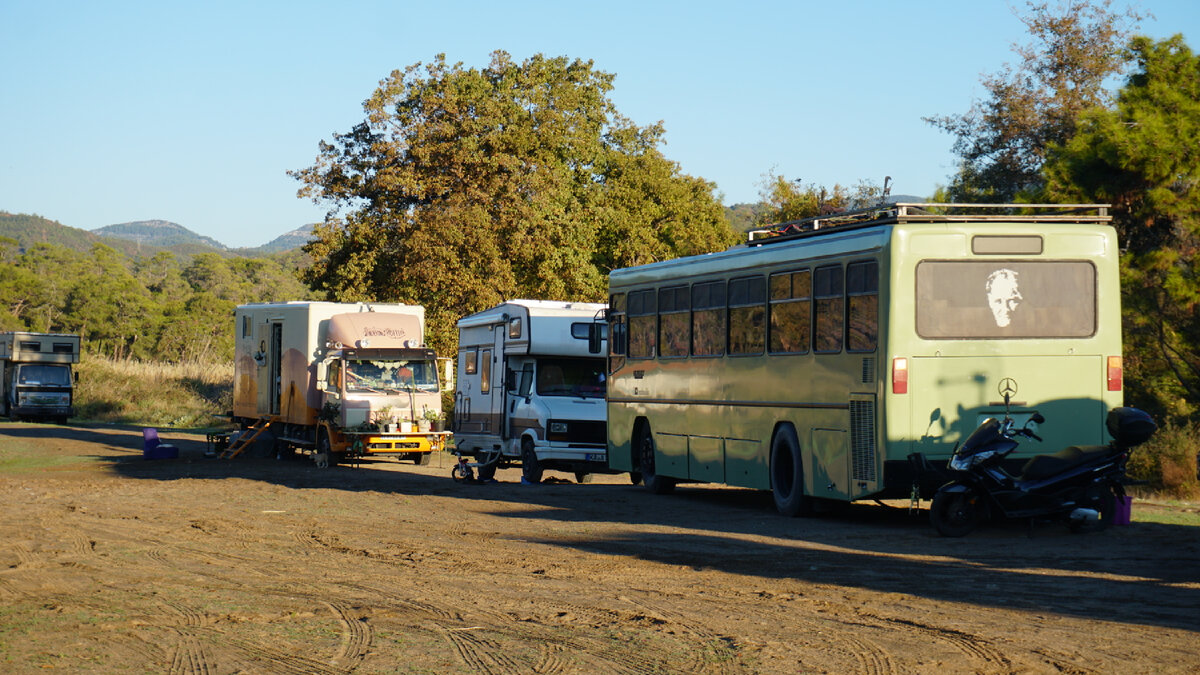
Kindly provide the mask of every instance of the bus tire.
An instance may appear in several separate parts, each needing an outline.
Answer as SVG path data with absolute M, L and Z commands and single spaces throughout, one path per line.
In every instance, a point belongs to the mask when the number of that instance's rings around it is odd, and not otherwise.
M 522 477 L 524 481 L 535 484 L 540 483 L 544 472 L 537 458 L 532 439 L 525 437 L 521 443 Z
M 806 516 L 812 515 L 813 507 L 811 498 L 804 494 L 804 478 L 802 457 L 799 444 L 794 431 L 790 426 L 779 429 L 772 441 L 770 463 L 771 488 L 777 512 L 787 517 Z
M 675 479 L 656 474 L 655 446 L 651 429 L 648 423 L 641 425 L 634 445 L 638 450 L 639 470 L 642 478 L 642 482 L 648 490 L 654 494 L 666 494 L 672 491 L 676 484 Z

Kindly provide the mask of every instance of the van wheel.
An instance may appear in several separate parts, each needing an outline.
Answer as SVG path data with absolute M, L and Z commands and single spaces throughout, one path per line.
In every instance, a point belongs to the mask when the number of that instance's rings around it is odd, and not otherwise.
M 655 461 L 655 446 L 651 429 L 648 423 L 641 426 L 634 446 L 639 452 L 639 467 L 643 483 L 649 491 L 655 494 L 666 494 L 672 491 L 676 484 L 676 480 L 656 474 Z
M 779 429 L 772 442 L 770 465 L 771 488 L 777 512 L 787 517 L 808 516 L 813 512 L 812 499 L 804 494 L 803 464 L 799 444 L 794 431 L 789 427 Z
M 531 483 L 540 483 L 544 472 L 537 458 L 533 443 L 531 439 L 527 437 L 522 440 L 521 446 L 522 474 L 525 481 Z

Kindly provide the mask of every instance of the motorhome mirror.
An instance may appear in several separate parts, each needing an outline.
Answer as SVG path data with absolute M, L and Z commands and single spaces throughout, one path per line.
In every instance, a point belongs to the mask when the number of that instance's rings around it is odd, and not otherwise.
M 328 368 L 328 362 L 324 361 L 317 362 L 316 371 L 316 385 L 318 390 L 323 392 L 328 390 L 327 384 Z
M 601 353 L 603 338 L 603 334 L 602 330 L 605 324 L 599 323 L 590 323 L 588 330 L 588 349 L 590 354 L 597 354 Z

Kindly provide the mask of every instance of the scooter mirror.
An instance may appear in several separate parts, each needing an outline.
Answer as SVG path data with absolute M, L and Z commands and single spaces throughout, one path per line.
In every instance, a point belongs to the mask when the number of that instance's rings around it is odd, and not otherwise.
M 1039 413 L 1034 413 L 1029 420 L 1037 424 L 1041 424 L 1045 422 L 1045 418 Z

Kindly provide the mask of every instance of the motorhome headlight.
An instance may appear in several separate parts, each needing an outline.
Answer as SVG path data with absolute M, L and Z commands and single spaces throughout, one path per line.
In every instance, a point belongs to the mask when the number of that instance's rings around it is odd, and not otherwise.
M 568 431 L 568 423 L 563 421 L 551 421 L 549 427 L 550 432 L 556 434 L 566 434 Z

